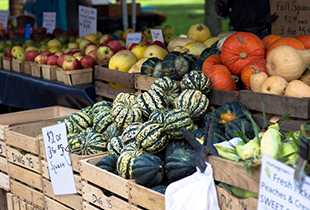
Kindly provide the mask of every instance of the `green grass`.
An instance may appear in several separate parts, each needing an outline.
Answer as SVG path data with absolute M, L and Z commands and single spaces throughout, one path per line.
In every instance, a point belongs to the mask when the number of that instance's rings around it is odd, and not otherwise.
M 141 6 L 152 6 L 157 8 L 157 12 L 162 14 L 166 16 L 167 18 L 165 22 L 163 22 L 162 26 L 169 25 L 173 26 L 177 34 L 175 35 L 186 34 L 190 26 L 196 23 L 204 23 L 204 13 L 205 15 L 204 6 L 204 0 L 137 0 L 136 3 L 141 3 Z

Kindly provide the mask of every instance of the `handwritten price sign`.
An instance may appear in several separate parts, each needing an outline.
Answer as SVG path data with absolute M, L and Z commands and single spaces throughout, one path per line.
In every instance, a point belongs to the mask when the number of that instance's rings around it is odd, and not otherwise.
M 8 18 L 8 10 L 0 10 L 0 22 L 2 25 L 5 30 L 7 28 Z
M 54 195 L 72 194 L 76 193 L 76 189 L 73 174 L 71 163 L 71 159 L 69 153 L 64 149 L 68 146 L 67 142 L 67 138 L 65 125 L 66 124 L 62 123 L 47 127 L 42 128 L 42 132 L 48 165 L 49 172 L 51 179 Z
M 151 29 L 152 38 L 153 42 L 155 41 L 159 41 L 163 43 L 164 43 L 162 32 L 162 30 L 158 29 Z
M 141 40 L 141 33 L 128 33 L 126 37 L 126 46 L 130 43 L 134 43 L 138 44 Z
M 56 24 L 56 12 L 44 12 L 43 15 L 43 28 L 44 26 L 47 30 L 47 33 L 51 33 L 52 35 L 54 28 L 55 30 Z
M 79 6 L 79 35 L 81 36 L 85 36 L 91 33 L 92 33 L 96 34 L 97 30 L 97 9 L 95 9 L 83 6 Z

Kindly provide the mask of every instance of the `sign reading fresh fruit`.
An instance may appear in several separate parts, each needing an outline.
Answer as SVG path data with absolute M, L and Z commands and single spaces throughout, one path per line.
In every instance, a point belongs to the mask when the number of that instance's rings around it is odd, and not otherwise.
M 126 37 L 126 46 L 130 43 L 134 43 L 138 44 L 141 40 L 141 35 L 143 34 L 139 33 L 128 33 Z
M 302 187 L 301 192 L 295 184 L 294 179 L 294 168 L 288 166 L 274 159 L 264 155 L 262 159 L 262 163 L 260 181 L 260 185 L 258 201 L 258 209 L 272 210 L 277 209 L 287 210 L 304 209 L 309 209 L 310 205 L 310 177 L 305 177 Z
M 152 38 L 153 42 L 155 41 L 159 41 L 163 43 L 164 43 L 164 41 L 162 31 L 161 29 L 151 29 Z
M 79 5 L 79 35 L 84 37 L 89 34 L 92 33 L 96 34 L 97 30 L 97 9 L 95 9 Z
M 44 12 L 43 15 L 43 28 L 44 26 L 47 30 L 47 33 L 51 33 L 52 35 L 54 28 L 55 30 L 56 24 L 56 12 Z
M 60 123 L 55 125 L 42 128 L 42 131 L 45 149 L 48 165 L 49 174 L 51 179 L 54 195 L 73 194 L 77 192 L 76 190 L 75 183 L 73 175 L 71 160 L 69 153 L 66 149 L 68 147 L 67 134 L 66 130 L 65 123 Z
M 0 10 L 0 24 L 2 24 L 4 30 L 5 29 L 7 28 L 8 18 L 8 10 Z

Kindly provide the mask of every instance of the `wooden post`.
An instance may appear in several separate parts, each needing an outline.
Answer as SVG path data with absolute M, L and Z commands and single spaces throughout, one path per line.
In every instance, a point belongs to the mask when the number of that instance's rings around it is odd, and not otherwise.
M 0 189 L 0 210 L 6 210 L 8 209 L 7 204 L 6 191 L 2 189 Z
M 216 36 L 222 31 L 221 26 L 221 21 L 217 16 L 217 14 L 215 10 L 215 0 L 205 0 L 205 25 L 209 27 L 210 31 L 212 36 Z

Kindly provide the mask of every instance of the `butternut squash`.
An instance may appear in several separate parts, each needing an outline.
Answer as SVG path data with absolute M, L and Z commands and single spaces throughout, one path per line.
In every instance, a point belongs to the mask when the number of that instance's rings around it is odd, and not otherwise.
M 254 92 L 261 92 L 261 87 L 263 83 L 267 80 L 268 76 L 265 72 L 262 72 L 257 69 L 256 68 L 254 74 L 251 75 L 250 79 L 250 83 L 251 91 Z
M 281 46 L 279 46 L 270 51 L 270 52 L 267 57 L 267 66 L 266 64 L 268 75 L 271 76 L 280 76 L 289 82 L 297 79 L 304 73 L 307 68 L 306 64 L 310 64 L 310 50 L 298 50 L 292 47 L 285 45 Z
M 285 92 L 285 96 L 296 97 L 301 98 L 306 97 L 310 97 L 310 86 L 309 86 L 303 82 L 299 80 L 294 80 L 290 82 L 289 83 L 286 88 Z
M 261 92 L 264 93 L 279 95 L 284 95 L 285 93 L 286 88 L 288 84 L 288 82 L 283 78 L 279 76 L 269 76 L 262 85 L 261 88 Z

